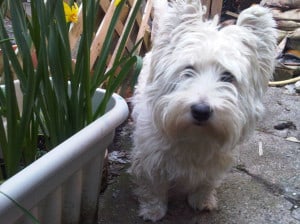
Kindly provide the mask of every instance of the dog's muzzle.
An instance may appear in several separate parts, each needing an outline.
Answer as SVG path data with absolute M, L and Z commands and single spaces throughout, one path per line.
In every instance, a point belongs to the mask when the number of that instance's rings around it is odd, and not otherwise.
M 211 116 L 213 112 L 212 108 L 208 105 L 203 103 L 199 104 L 195 104 L 191 106 L 191 113 L 193 118 L 198 122 L 202 123 L 208 120 Z

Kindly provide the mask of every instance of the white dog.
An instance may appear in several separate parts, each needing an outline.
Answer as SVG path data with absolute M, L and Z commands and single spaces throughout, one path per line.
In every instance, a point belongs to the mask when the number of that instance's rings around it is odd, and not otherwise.
M 146 220 L 158 221 L 166 214 L 168 199 L 168 189 L 177 187 L 186 193 L 189 205 L 195 209 L 204 210 L 211 210 L 217 208 L 216 190 L 222 180 L 233 164 L 232 152 L 235 146 L 242 141 L 254 130 L 256 121 L 260 118 L 263 112 L 262 98 L 274 68 L 276 41 L 275 23 L 269 11 L 265 8 L 258 6 L 254 6 L 242 12 L 237 21 L 237 25 L 231 25 L 221 29 L 217 26 L 218 20 L 206 21 L 202 18 L 205 11 L 198 0 L 175 0 L 169 3 L 165 0 L 157 0 L 155 4 L 155 15 L 153 47 L 152 51 L 147 54 L 144 60 L 144 65 L 133 100 L 133 116 L 136 126 L 134 134 L 134 148 L 132 154 L 132 165 L 129 171 L 133 176 L 138 186 L 136 191 L 140 204 L 139 215 Z

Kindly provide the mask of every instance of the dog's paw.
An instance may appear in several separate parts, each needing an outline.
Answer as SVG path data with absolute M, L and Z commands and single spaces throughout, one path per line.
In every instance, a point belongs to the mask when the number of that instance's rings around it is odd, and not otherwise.
M 143 218 L 145 220 L 149 220 L 153 222 L 155 222 L 161 219 L 165 216 L 167 210 L 167 206 L 165 203 L 159 202 L 155 204 L 148 204 L 144 203 L 140 205 L 140 207 L 139 216 Z
M 216 191 L 214 190 L 205 197 L 203 195 L 197 194 L 192 194 L 188 196 L 188 202 L 191 207 L 196 210 L 205 211 L 212 211 L 216 209 L 217 209 L 217 202 Z

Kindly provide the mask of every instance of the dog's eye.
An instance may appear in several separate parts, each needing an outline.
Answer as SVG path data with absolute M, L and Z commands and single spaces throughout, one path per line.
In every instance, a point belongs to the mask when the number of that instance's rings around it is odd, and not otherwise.
M 220 81 L 224 82 L 228 82 L 232 83 L 235 79 L 235 77 L 229 72 L 223 72 L 221 75 Z
M 193 73 L 189 72 L 184 72 L 183 75 L 185 78 L 189 78 L 193 77 Z
M 181 76 L 186 78 L 190 78 L 194 76 L 195 75 L 195 71 L 193 67 L 191 66 L 186 67 L 183 71 L 182 70 Z

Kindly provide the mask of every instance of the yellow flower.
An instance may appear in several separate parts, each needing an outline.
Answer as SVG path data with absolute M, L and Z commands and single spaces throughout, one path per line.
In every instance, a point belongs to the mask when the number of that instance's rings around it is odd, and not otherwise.
M 77 4 L 75 3 L 70 7 L 67 3 L 63 2 L 65 17 L 66 15 L 66 20 L 67 22 L 71 22 L 76 23 L 78 20 L 78 12 L 79 10 Z
M 116 7 L 120 4 L 121 0 L 115 0 L 114 3 L 114 4 Z

